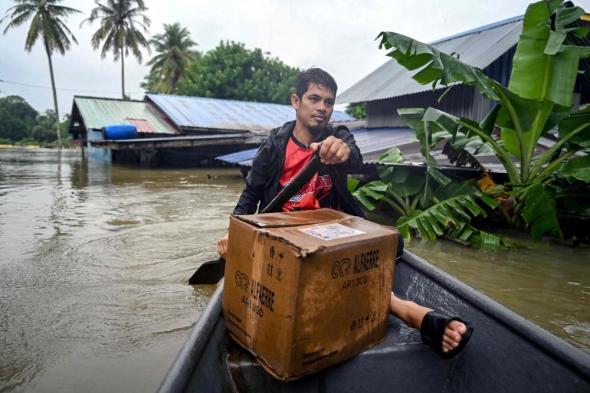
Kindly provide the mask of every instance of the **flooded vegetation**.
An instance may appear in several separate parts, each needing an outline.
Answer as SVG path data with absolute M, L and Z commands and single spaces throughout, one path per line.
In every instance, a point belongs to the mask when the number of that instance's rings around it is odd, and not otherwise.
M 0 260 L 0 333 L 2 349 L 0 360 L 0 392 L 82 391 L 89 392 L 119 391 L 132 392 L 155 391 L 213 291 L 213 287 L 191 287 L 185 283 L 198 265 L 216 257 L 216 241 L 226 230 L 228 214 L 232 211 L 243 185 L 238 170 L 176 169 L 143 170 L 136 168 L 90 164 L 81 159 L 78 151 L 0 149 L 0 243 L 3 251 Z M 590 349 L 590 270 L 588 249 L 539 244 L 535 248 L 493 252 L 483 252 L 446 242 L 412 242 L 409 249 L 579 348 Z

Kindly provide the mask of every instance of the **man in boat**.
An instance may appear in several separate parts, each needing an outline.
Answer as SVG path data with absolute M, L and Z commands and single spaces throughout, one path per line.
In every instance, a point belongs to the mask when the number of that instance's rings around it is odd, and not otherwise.
M 328 123 L 334 108 L 337 85 L 334 79 L 326 72 L 318 68 L 312 68 L 300 74 L 295 84 L 295 93 L 291 95 L 291 103 L 296 113 L 296 119 L 272 130 L 269 137 L 260 147 L 255 157 L 244 189 L 234 210 L 234 215 L 253 214 L 265 207 L 287 182 L 299 172 L 318 150 L 323 165 L 317 174 L 295 195 L 282 206 L 282 211 L 306 210 L 322 208 L 334 208 L 349 214 L 364 217 L 362 211 L 347 188 L 346 181 L 348 172 L 361 167 L 362 157 L 351 133 L 345 126 L 333 127 Z M 421 330 L 423 341 L 431 346 L 441 356 L 447 358 L 458 354 L 467 342 L 472 330 L 464 321 L 444 315 L 410 301 L 398 298 L 391 292 L 390 312 L 409 326 Z M 218 243 L 218 253 L 225 258 L 227 251 L 228 233 Z

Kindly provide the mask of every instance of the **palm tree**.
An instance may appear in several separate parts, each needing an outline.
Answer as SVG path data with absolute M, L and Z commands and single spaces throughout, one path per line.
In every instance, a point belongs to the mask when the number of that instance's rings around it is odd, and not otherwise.
M 82 22 L 93 22 L 100 18 L 100 27 L 94 34 L 91 39 L 92 46 L 96 51 L 102 43 L 101 57 L 104 59 L 109 51 L 113 53 L 115 61 L 121 58 L 122 98 L 126 98 L 125 90 L 124 59 L 131 52 L 140 63 L 142 59 L 140 47 L 145 47 L 150 53 L 149 43 L 143 33 L 148 34 L 148 28 L 150 24 L 150 19 L 143 14 L 147 9 L 143 0 L 106 0 L 103 5 L 99 0 L 94 0 L 97 6 L 93 8 L 88 18 Z
M 55 119 L 58 148 L 62 147 L 59 123 L 59 113 L 56 88 L 52 60 L 52 55 L 56 50 L 63 55 L 70 47 L 72 41 L 77 44 L 75 37 L 66 25 L 64 21 L 68 15 L 81 12 L 80 11 L 69 7 L 58 5 L 63 0 L 14 0 L 15 4 L 6 11 L 5 17 L 0 20 L 0 24 L 8 18 L 10 20 L 4 31 L 4 35 L 10 29 L 21 25 L 32 18 L 25 42 L 25 48 L 29 53 L 39 38 L 41 38 L 48 58 L 56 120 Z
M 184 76 L 189 65 L 192 59 L 199 55 L 199 53 L 190 49 L 197 45 L 190 37 L 190 32 L 178 23 L 172 24 L 164 24 L 164 33 L 155 35 L 150 41 L 150 44 L 154 46 L 157 53 L 148 63 L 151 67 L 150 74 L 155 77 L 155 83 L 153 87 L 156 91 L 166 93 L 171 93 L 175 92 L 179 80 Z

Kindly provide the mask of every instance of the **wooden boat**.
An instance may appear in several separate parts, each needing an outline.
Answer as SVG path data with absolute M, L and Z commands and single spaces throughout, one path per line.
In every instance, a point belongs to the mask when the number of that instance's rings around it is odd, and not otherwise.
M 222 286 L 218 287 L 207 307 L 159 388 L 159 392 L 321 392 L 494 392 L 590 392 L 590 355 L 575 348 L 409 252 L 405 251 L 396 266 L 394 287 L 397 295 L 448 313 L 460 315 L 474 324 L 475 330 L 470 342 L 461 355 L 451 360 L 440 359 L 430 348 L 421 343 L 419 332 L 406 326 L 390 315 L 387 337 L 383 342 L 343 363 L 293 382 L 283 383 L 274 379 L 262 369 L 254 358 L 231 341 L 225 331 L 221 308 Z

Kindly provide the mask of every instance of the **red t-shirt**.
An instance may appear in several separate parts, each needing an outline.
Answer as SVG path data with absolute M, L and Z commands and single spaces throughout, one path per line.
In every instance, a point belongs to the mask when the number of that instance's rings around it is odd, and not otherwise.
M 332 180 L 328 174 L 320 174 L 316 173 L 305 186 L 285 203 L 282 208 L 283 211 L 303 210 L 311 210 L 320 208 L 320 201 L 327 196 L 332 188 Z M 285 156 L 285 161 L 280 179 L 279 180 L 281 188 L 302 170 L 306 163 L 310 161 L 314 153 L 312 149 L 299 144 L 292 138 L 290 138 L 287 145 Z

